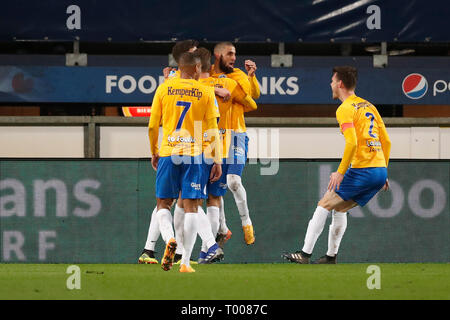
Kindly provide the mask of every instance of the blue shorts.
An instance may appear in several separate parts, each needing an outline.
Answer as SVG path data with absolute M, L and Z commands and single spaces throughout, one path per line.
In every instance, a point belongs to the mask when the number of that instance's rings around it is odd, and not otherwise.
M 177 156 L 173 157 L 170 156 L 166 157 L 162 157 L 159 159 L 156 177 L 156 197 L 162 199 L 170 198 L 175 199 L 179 197 L 179 193 L 181 190 L 181 199 L 201 199 L 205 190 L 204 189 L 202 183 L 203 166 L 202 161 L 202 155 L 194 157 L 188 156 L 181 157 Z
M 362 207 L 383 187 L 386 182 L 387 176 L 387 168 L 383 167 L 371 167 L 369 168 L 352 168 L 348 169 L 344 176 L 344 177 L 339 189 L 334 191 L 344 200 L 352 200 Z
M 207 159 L 204 164 L 203 168 L 203 172 L 202 185 L 206 187 L 206 193 L 203 197 L 206 199 L 210 193 L 214 196 L 225 196 L 227 189 L 227 173 L 229 165 L 225 163 L 226 159 L 222 159 L 222 174 L 218 181 L 211 183 L 209 180 L 210 174 L 213 164 Z
M 246 132 L 240 133 L 232 132 L 230 148 L 229 149 L 228 156 L 226 160 L 226 164 L 228 165 L 227 172 L 229 174 L 235 174 L 241 176 L 245 165 L 247 160 L 248 150 L 248 143 L 249 139 Z

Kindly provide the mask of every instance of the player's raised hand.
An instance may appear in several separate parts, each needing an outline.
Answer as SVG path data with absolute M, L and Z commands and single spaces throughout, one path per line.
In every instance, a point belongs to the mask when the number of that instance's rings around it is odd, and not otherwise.
M 256 63 L 254 61 L 250 60 L 245 60 L 245 61 L 244 65 L 246 70 L 248 74 L 248 76 L 254 76 L 256 69 L 257 71 Z
M 152 156 L 151 161 L 152 166 L 155 171 L 157 171 L 158 163 L 160 156 L 159 158 L 159 154 L 156 154 Z
M 167 67 L 163 69 L 163 74 L 165 79 L 168 79 L 169 75 L 172 70 L 174 70 L 176 69 L 171 67 Z
M 223 99 L 224 102 L 228 101 L 231 97 L 231 94 L 229 90 L 225 88 L 219 88 L 215 87 L 214 90 L 215 90 L 215 94 Z
M 220 164 L 215 163 L 212 167 L 210 175 L 210 182 L 214 182 L 218 180 L 219 180 L 220 176 L 221 178 L 222 173 L 222 169 Z
M 330 182 L 329 180 L 328 190 L 330 191 L 334 191 L 335 189 L 339 190 L 340 185 L 343 179 L 344 175 L 336 171 L 337 172 L 333 172 L 330 176 Z

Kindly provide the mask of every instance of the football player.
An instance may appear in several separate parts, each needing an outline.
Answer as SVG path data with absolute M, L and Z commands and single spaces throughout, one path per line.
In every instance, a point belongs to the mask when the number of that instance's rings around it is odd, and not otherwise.
M 358 205 L 362 207 L 381 189 L 387 190 L 389 186 L 387 175 L 387 170 L 390 154 L 391 142 L 383 121 L 375 106 L 366 100 L 356 95 L 355 91 L 357 79 L 357 69 L 350 66 L 339 66 L 332 69 L 331 87 L 333 99 L 338 99 L 342 102 L 336 112 L 336 118 L 345 140 L 345 147 L 343 156 L 337 171 L 331 174 L 328 189 L 320 201 L 308 225 L 302 250 L 292 253 L 286 253 L 282 256 L 292 262 L 303 264 L 308 264 L 316 242 L 324 227 L 328 214 L 332 212 L 332 221 L 329 228 L 328 249 L 327 254 L 313 262 L 320 264 L 337 264 L 337 253 L 343 236 L 347 226 L 347 211 Z

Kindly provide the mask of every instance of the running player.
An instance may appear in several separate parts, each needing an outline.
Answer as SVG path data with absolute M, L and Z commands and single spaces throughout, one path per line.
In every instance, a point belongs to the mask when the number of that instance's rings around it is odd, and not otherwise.
M 241 104 L 233 104 L 231 124 L 232 134 L 230 151 L 227 160 L 229 165 L 227 175 L 227 185 L 233 194 L 240 216 L 243 229 L 245 243 L 248 245 L 254 244 L 255 240 L 254 231 L 248 208 L 246 191 L 242 183 L 241 176 L 247 159 L 248 145 L 248 140 L 245 123 L 244 112 L 253 110 Z M 223 77 L 227 77 L 234 80 L 238 83 L 245 93 L 255 99 L 259 98 L 260 92 L 258 83 L 255 75 L 256 65 L 253 61 L 249 60 L 245 61 L 246 74 L 238 68 L 234 68 L 234 64 L 236 60 L 236 50 L 233 44 L 229 42 L 221 42 L 216 45 L 214 49 L 215 62 L 210 75 L 217 78 Z M 226 240 L 230 238 L 231 232 L 226 227 L 222 200 L 221 221 L 221 228 L 218 242 L 223 244 Z
M 170 208 L 174 199 L 178 198 L 180 191 L 185 211 L 183 238 L 184 247 L 181 261 L 180 272 L 196 272 L 190 265 L 190 258 L 197 234 L 197 216 L 198 200 L 202 198 L 202 182 L 203 124 L 206 124 L 206 129 L 218 142 L 220 138 L 217 127 L 218 109 L 215 102 L 214 91 L 196 81 L 201 71 L 200 60 L 191 53 L 183 53 L 179 59 L 180 77 L 169 80 L 160 85 L 155 94 L 152 105 L 152 113 L 149 124 L 149 135 L 152 157 L 152 167 L 157 170 L 156 183 L 156 194 L 161 234 L 166 244 L 164 255 L 161 263 L 163 270 L 171 270 L 177 245 L 170 220 L 160 218 L 170 216 Z M 211 173 L 211 181 L 217 181 L 221 175 L 221 148 L 217 148 Z M 163 128 L 163 136 L 161 146 L 158 151 L 158 141 L 159 127 L 162 122 Z
M 336 116 L 341 132 L 345 138 L 345 147 L 343 156 L 337 171 L 331 174 L 328 189 L 318 205 L 308 225 L 302 250 L 294 253 L 286 253 L 281 256 L 292 262 L 303 264 L 308 264 L 316 242 L 324 227 L 328 214 L 334 210 L 332 217 L 332 222 L 329 229 L 328 248 L 327 254 L 313 263 L 332 264 L 337 263 L 337 254 L 339 246 L 347 226 L 347 211 L 358 205 L 362 207 L 381 189 L 388 190 L 389 186 L 387 174 L 391 145 L 384 123 L 375 106 L 369 102 L 355 95 L 355 91 L 357 79 L 357 70 L 350 66 L 340 66 L 332 69 L 331 87 L 333 99 L 339 99 L 342 103 L 336 111 Z

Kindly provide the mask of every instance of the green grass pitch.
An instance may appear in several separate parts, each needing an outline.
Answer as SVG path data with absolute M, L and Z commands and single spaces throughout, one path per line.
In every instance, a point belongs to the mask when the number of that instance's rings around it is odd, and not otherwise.
M 286 263 L 277 264 L 229 264 L 195 265 L 196 273 L 189 274 L 179 273 L 179 268 L 176 264 L 171 271 L 165 272 L 157 265 L 111 264 L 77 264 L 80 268 L 80 289 L 68 289 L 66 283 L 71 274 L 66 273 L 69 264 L 0 264 L 0 300 L 59 299 L 63 300 L 76 299 L 102 299 L 139 300 L 144 299 L 167 300 L 273 300 L 332 299 L 381 299 L 422 300 L 433 299 L 446 300 L 450 299 L 450 264 L 374 264 L 380 267 L 380 289 L 368 289 L 367 281 L 371 274 L 367 273 L 368 264 L 308 265 L 301 265 Z

